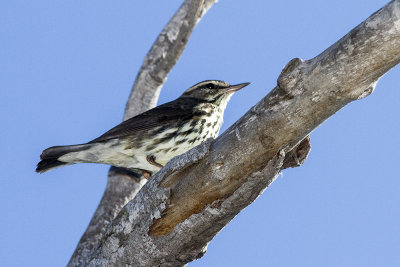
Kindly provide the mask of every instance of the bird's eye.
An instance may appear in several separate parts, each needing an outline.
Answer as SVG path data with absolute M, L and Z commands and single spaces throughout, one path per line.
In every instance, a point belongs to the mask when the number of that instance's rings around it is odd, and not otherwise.
M 208 83 L 206 86 L 206 88 L 211 89 L 216 89 L 214 84 L 212 83 Z

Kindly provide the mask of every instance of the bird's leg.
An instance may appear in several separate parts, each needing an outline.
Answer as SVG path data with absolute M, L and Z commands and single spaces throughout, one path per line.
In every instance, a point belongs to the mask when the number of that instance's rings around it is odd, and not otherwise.
M 147 157 L 146 155 L 146 160 L 152 165 L 162 168 L 164 166 L 160 164 L 155 161 L 155 157 L 152 155 L 148 155 Z M 152 175 L 152 173 L 148 171 L 144 170 L 142 170 L 142 174 L 146 179 L 150 179 Z
M 156 166 L 160 168 L 164 167 L 164 166 L 160 164 L 155 161 L 155 157 L 152 155 L 147 155 L 146 158 L 147 161 L 152 165 Z

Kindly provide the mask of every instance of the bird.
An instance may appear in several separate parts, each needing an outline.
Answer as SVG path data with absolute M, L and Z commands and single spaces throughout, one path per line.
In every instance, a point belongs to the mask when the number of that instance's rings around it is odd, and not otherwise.
M 173 101 L 163 104 L 124 121 L 97 138 L 84 144 L 61 146 L 55 146 L 45 149 L 40 156 L 41 160 L 37 165 L 36 172 L 41 173 L 63 166 L 79 163 L 100 163 L 128 169 L 141 171 L 145 177 L 149 178 L 175 156 L 180 155 L 208 139 L 217 137 L 223 121 L 223 115 L 228 102 L 235 92 L 250 84 L 249 82 L 232 85 L 220 80 L 207 80 L 196 84 L 184 91 L 182 95 Z

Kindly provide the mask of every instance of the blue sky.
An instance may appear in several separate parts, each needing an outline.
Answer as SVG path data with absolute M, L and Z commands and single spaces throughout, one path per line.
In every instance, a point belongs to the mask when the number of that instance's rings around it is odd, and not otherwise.
M 145 54 L 164 25 L 182 1 L 74 1 L 42 0 L 34 1 L 6 0 L 0 12 L 0 111 L 2 115 L 0 137 L 2 155 L 0 197 L 2 215 L 0 221 L 0 266 L 63 266 L 69 260 L 101 197 L 106 184 L 108 165 L 79 164 L 52 171 L 42 175 L 33 172 L 42 149 L 50 146 L 79 143 L 91 140 L 120 122 L 130 89 Z M 311 134 L 312 151 L 305 164 L 298 168 L 287 170 L 253 203 L 224 228 L 210 244 L 206 255 L 190 266 L 400 266 L 400 234 L 400 181 L 398 172 L 399 130 L 400 69 L 396 67 L 382 78 L 371 96 L 350 104 L 329 119 Z M 294 57 L 309 59 L 323 51 L 387 2 L 375 0 L 301 1 L 236 1 L 220 0 L 197 26 L 179 62 L 170 74 L 161 94 L 159 104 L 175 99 L 188 87 L 204 79 L 220 79 L 232 83 L 253 82 L 232 98 L 225 113 L 223 131 L 272 89 L 283 66 Z

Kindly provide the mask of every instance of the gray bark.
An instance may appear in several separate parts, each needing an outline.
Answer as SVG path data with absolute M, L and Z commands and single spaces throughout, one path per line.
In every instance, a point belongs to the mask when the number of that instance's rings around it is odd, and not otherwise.
M 178 60 L 184 49 L 194 28 L 202 17 L 217 0 L 185 0 L 184 2 L 161 32 L 150 50 L 146 56 L 142 65 L 138 73 L 125 109 L 124 120 L 141 113 L 155 106 L 162 86 L 166 80 L 169 72 Z M 108 182 L 102 198 L 85 232 L 82 236 L 67 266 L 81 266 L 84 260 L 103 235 L 107 226 L 115 217 L 121 209 L 127 203 L 132 200 L 147 180 L 138 173 L 132 172 L 119 168 L 112 167 L 109 172 L 108 177 Z
M 284 167 L 300 165 L 309 152 L 308 134 L 329 117 L 350 102 L 367 96 L 372 93 L 380 77 L 394 66 L 400 62 L 400 0 L 392 1 L 318 56 L 306 61 L 296 58 L 289 62 L 280 75 L 276 87 L 216 140 L 210 140 L 184 154 L 173 159 L 144 186 L 133 200 L 127 204 L 109 226 L 105 234 L 84 263 L 88 266 L 180 266 L 203 255 L 210 240 L 238 213 L 255 199 L 276 177 Z

